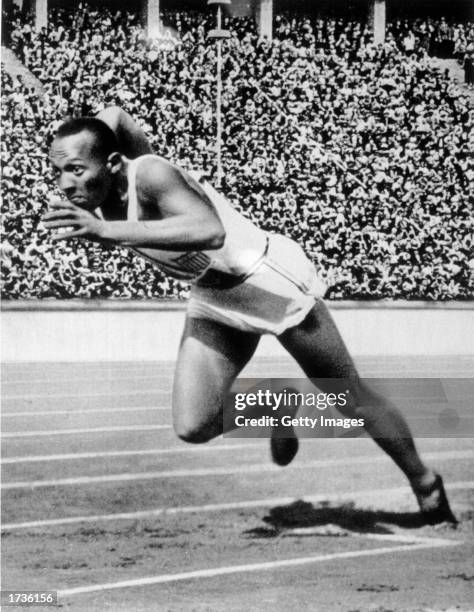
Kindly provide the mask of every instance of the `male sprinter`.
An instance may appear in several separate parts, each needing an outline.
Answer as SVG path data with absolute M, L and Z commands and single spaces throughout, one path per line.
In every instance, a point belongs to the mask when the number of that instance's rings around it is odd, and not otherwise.
M 223 433 L 223 403 L 237 375 L 253 355 L 262 334 L 273 333 L 310 378 L 333 379 L 323 385 L 322 391 L 337 391 L 338 379 L 343 379 L 352 399 L 341 411 L 345 417 L 364 419 L 366 430 L 407 476 L 426 522 L 457 521 L 450 509 L 440 476 L 424 465 L 418 454 L 407 426 L 398 410 L 383 398 L 376 396 L 360 381 L 351 358 L 322 299 L 325 288 L 311 263 L 297 244 L 286 237 L 266 233 L 242 216 L 207 182 L 152 154 L 145 135 L 127 114 L 116 107 L 101 112 L 97 118 L 79 118 L 66 121 L 57 131 L 50 154 L 59 187 L 68 201 L 55 201 L 44 219 L 47 229 L 65 231 L 54 235 L 54 239 L 84 238 L 102 243 L 132 248 L 154 262 L 166 273 L 193 283 L 176 369 L 173 394 L 173 417 L 176 434 L 187 442 L 205 442 Z M 296 437 L 281 440 L 275 434 L 272 438 L 273 459 L 282 466 L 290 463 L 297 451 Z

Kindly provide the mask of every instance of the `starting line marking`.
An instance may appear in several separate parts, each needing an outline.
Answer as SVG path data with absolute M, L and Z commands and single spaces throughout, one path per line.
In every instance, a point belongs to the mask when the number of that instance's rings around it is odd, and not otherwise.
M 95 515 L 71 517 L 14 523 L 6 523 L 1 526 L 2 531 L 49 527 L 82 523 L 88 523 L 104 521 L 135 520 L 164 516 L 184 514 L 258 508 L 279 505 L 289 505 L 295 501 L 294 497 L 283 497 L 281 498 L 273 498 L 214 504 L 209 504 L 198 506 L 180 506 L 124 513 L 116 513 L 101 515 Z M 311 503 L 332 502 L 348 500 L 352 501 L 367 502 L 367 498 L 375 498 L 378 502 L 382 495 L 384 500 L 391 496 L 400 496 L 411 492 L 411 488 L 407 486 L 382 489 L 372 489 L 342 494 L 319 494 L 311 496 L 303 496 L 303 501 Z M 449 483 L 445 486 L 448 490 L 465 489 L 474 489 L 474 481 L 460 481 L 453 483 Z
M 338 559 L 347 559 L 380 555 L 398 552 L 419 550 L 428 548 L 445 547 L 460 545 L 462 542 L 444 539 L 435 539 L 410 537 L 402 538 L 388 535 L 367 539 L 373 539 L 396 542 L 402 541 L 407 543 L 393 546 L 388 546 L 367 550 L 359 550 L 334 553 L 259 563 L 204 569 L 172 574 L 167 574 L 127 580 L 59 590 L 58 597 L 64 597 L 82 594 L 118 589 L 153 585 L 202 578 L 211 578 L 219 576 L 255 571 L 267 571 L 281 568 L 294 567 Z
M 90 433 L 120 432 L 133 431 L 141 431 L 167 429 L 172 429 L 172 425 L 131 425 L 129 426 L 119 426 L 77 429 L 68 429 L 44 431 L 42 430 L 19 432 L 1 432 L 1 438 L 20 438 L 46 436 L 67 435 Z
M 112 457 L 151 455 L 160 455 L 178 453 L 220 451 L 249 448 L 261 448 L 261 444 L 254 443 L 228 444 L 198 446 L 184 445 L 179 447 L 164 449 L 131 450 L 117 451 L 92 452 L 29 456 L 19 456 L 7 457 L 0 460 L 0 464 L 13 464 L 31 462 L 41 462 L 70 460 L 89 459 L 93 458 Z
M 148 480 L 164 478 L 171 478 L 226 475 L 235 474 L 247 474 L 280 471 L 280 467 L 273 464 L 256 465 L 178 470 L 155 471 L 149 472 L 127 473 L 93 476 L 83 476 L 51 480 L 19 481 L 2 483 L 1 488 L 5 490 L 9 489 L 32 488 L 89 484 L 99 484 L 137 480 Z M 388 456 L 381 455 L 376 457 L 372 456 L 365 456 L 340 459 L 318 460 L 293 464 L 287 467 L 286 470 L 327 467 L 351 464 L 360 464 L 389 461 Z M 429 459 L 469 459 L 474 458 L 474 451 L 466 450 L 464 451 L 450 451 L 434 453 L 427 453 L 423 456 Z

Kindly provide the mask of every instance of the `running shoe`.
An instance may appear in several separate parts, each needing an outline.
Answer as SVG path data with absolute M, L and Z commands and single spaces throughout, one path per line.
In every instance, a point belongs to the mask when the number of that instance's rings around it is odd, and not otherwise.
M 436 473 L 436 478 L 432 486 L 427 490 L 422 493 L 415 491 L 415 493 L 421 512 L 426 524 L 433 525 L 444 522 L 448 522 L 454 524 L 458 524 L 458 521 L 451 509 L 449 503 L 441 476 Z

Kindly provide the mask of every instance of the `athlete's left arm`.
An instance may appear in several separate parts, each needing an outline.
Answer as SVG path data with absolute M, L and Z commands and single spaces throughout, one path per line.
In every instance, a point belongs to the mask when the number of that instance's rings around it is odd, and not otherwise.
M 132 118 L 127 112 L 116 106 L 103 108 L 96 116 L 110 127 L 116 136 L 119 147 L 119 152 L 130 159 L 134 159 L 142 155 L 153 153 L 151 146 L 145 133 L 142 129 Z
M 117 246 L 156 248 L 173 251 L 218 249 L 224 244 L 225 232 L 219 217 L 208 197 L 198 184 L 184 172 L 161 159 L 155 158 L 144 160 L 139 166 L 136 179 L 138 200 L 146 202 L 151 218 L 148 220 L 128 221 L 105 221 L 69 202 L 65 202 L 53 204 L 54 212 L 47 215 L 45 226 L 49 229 L 55 229 L 72 226 L 73 231 L 55 235 L 53 239 L 84 238 Z

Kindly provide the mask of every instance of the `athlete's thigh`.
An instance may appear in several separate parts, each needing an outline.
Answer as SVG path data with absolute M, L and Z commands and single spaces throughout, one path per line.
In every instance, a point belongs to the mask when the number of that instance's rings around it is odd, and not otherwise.
M 388 403 L 367 381 L 360 379 L 353 361 L 327 308 L 322 300 L 317 300 L 315 305 L 306 318 L 301 324 L 284 332 L 279 338 L 280 342 L 298 362 L 308 377 L 314 380 L 317 387 L 323 391 L 336 393 L 350 391 L 348 401 L 344 409 L 338 408 L 345 415 L 353 417 L 356 409 L 362 406 L 366 408 L 370 406 L 377 407 L 380 414 L 387 418 Z M 393 414 L 393 406 L 389 409 Z
M 178 357 L 173 390 L 173 415 L 175 430 L 183 439 L 198 434 L 201 430 L 206 438 L 206 429 L 210 438 L 222 432 L 214 432 L 211 426 L 216 423 L 217 418 L 221 419 L 223 402 L 236 377 L 255 352 L 260 336 L 256 334 L 245 332 L 205 319 L 187 317 Z
M 327 308 L 322 300 L 317 300 L 312 310 L 301 324 L 288 330 L 278 337 L 280 342 L 298 362 L 308 377 L 313 378 L 342 378 L 357 379 L 357 373 L 352 359 Z

